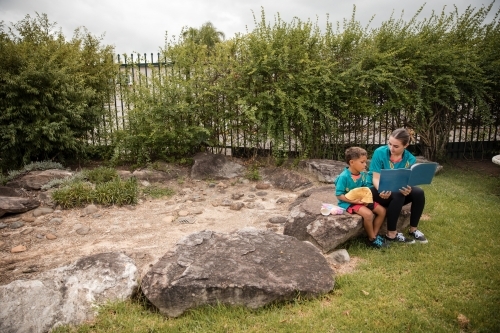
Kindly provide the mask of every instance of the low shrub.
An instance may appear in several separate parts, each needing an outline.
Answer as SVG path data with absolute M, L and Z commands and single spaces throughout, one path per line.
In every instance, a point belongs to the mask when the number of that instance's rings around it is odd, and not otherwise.
M 138 192 L 137 181 L 134 177 L 124 181 L 119 178 L 116 178 L 110 181 L 100 183 L 95 185 L 89 182 L 78 180 L 72 182 L 68 185 L 56 190 L 52 193 L 52 197 L 55 203 L 60 205 L 64 208 L 69 208 L 80 207 L 91 203 L 105 205 L 114 205 L 112 204 L 122 205 L 133 204 L 137 203 Z
M 114 168 L 106 167 L 101 166 L 97 168 L 83 171 L 83 174 L 86 179 L 92 183 L 96 184 L 100 184 L 112 181 L 118 178 L 119 177 L 117 172 Z

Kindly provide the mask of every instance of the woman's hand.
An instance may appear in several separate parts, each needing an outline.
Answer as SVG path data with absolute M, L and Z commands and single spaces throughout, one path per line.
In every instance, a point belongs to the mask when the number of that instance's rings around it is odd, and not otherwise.
M 391 191 L 384 191 L 379 193 L 380 198 L 384 199 L 388 199 L 391 195 Z
M 407 186 L 407 187 L 400 189 L 400 193 L 401 193 L 405 196 L 409 195 L 410 194 L 412 189 L 411 186 Z

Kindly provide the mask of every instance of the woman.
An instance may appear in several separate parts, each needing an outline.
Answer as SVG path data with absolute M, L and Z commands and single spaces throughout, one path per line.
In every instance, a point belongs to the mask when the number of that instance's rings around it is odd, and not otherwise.
M 402 189 L 398 192 L 385 191 L 380 193 L 378 191 L 380 176 L 380 170 L 385 169 L 391 169 L 408 168 L 416 162 L 416 158 L 406 149 L 409 146 L 410 136 L 406 129 L 402 128 L 392 132 L 390 136 L 388 145 L 377 148 L 374 153 L 371 161 L 369 169 L 373 174 L 373 184 L 375 188 L 372 188 L 373 200 L 379 203 L 387 209 L 387 232 L 385 236 L 386 241 L 393 242 L 400 242 L 409 244 L 417 242 L 424 243 L 428 242 L 425 236 L 417 227 L 425 205 L 425 196 L 424 192 L 421 188 L 413 186 L 408 186 Z M 411 202 L 411 211 L 409 237 L 406 237 L 401 233 L 397 231 L 397 223 L 402 207 Z

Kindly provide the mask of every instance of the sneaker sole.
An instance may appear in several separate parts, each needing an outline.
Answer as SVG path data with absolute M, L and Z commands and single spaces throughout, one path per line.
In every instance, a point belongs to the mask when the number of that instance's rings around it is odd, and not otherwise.
M 428 240 L 423 240 L 425 241 L 415 239 L 415 243 L 416 242 L 423 244 L 427 244 L 428 242 Z

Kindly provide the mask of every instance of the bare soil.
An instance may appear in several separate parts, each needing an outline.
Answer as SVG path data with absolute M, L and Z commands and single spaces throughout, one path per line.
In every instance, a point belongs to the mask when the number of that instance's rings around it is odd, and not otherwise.
M 174 196 L 158 199 L 142 198 L 138 204 L 133 206 L 123 206 L 99 207 L 97 212 L 85 216 L 83 208 L 63 210 L 56 210 L 33 223 L 22 220 L 33 220 L 33 211 L 0 218 L 0 222 L 8 224 L 20 220 L 24 222 L 24 226 L 17 229 L 4 228 L 0 230 L 0 285 L 21 279 L 33 279 L 41 272 L 70 263 L 81 257 L 102 252 L 123 252 L 135 260 L 141 276 L 183 237 L 191 233 L 203 230 L 210 230 L 218 232 L 230 232 L 246 227 L 271 230 L 278 233 L 283 233 L 284 224 L 270 223 L 269 218 L 276 216 L 288 217 L 288 207 L 300 193 L 285 191 L 273 188 L 259 190 L 255 188 L 256 183 L 243 179 L 236 179 L 217 181 L 213 185 L 208 182 L 188 179 L 180 179 L 154 185 L 167 187 L 175 191 Z M 239 201 L 247 205 L 239 210 L 233 210 L 228 206 L 224 205 L 224 201 Z M 25 246 L 27 251 L 16 253 L 11 253 L 12 248 L 20 245 Z M 84 226 L 91 230 L 83 236 L 76 231 Z M 233 200 L 233 194 L 244 194 L 239 200 Z M 62 223 L 54 223 L 54 218 L 62 218 Z M 248 208 L 251 202 L 256 208 Z M 343 266 L 349 269 L 353 264 Z M 47 239 L 53 235 L 56 239 Z

